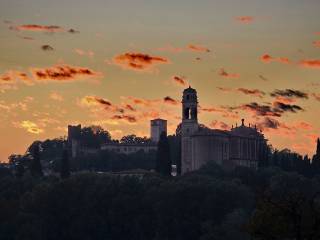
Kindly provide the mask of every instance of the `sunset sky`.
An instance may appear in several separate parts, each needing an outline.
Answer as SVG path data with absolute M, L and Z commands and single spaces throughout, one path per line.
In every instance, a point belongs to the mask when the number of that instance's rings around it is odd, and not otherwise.
M 149 136 L 149 119 L 160 117 L 168 120 L 169 133 L 174 133 L 181 116 L 181 96 L 183 89 L 190 85 L 197 89 L 200 107 L 199 121 L 212 128 L 229 129 L 244 117 L 247 124 L 257 125 L 276 149 L 289 148 L 302 154 L 312 154 L 315 150 L 315 140 L 320 134 L 320 0 L 167 0 L 54 0 L 0 0 L 0 161 L 6 161 L 11 153 L 23 153 L 33 141 L 65 136 L 68 124 L 100 125 L 111 133 L 114 138 L 131 133 L 141 136 Z

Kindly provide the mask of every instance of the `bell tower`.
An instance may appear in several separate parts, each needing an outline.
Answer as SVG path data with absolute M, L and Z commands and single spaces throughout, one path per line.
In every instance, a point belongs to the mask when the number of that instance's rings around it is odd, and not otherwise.
M 192 162 L 192 136 L 198 129 L 198 121 L 197 117 L 198 109 L 198 103 L 197 94 L 196 90 L 190 87 L 183 91 L 182 104 L 182 113 L 181 136 L 181 173 L 183 174 L 190 171 L 194 170 L 194 165 Z

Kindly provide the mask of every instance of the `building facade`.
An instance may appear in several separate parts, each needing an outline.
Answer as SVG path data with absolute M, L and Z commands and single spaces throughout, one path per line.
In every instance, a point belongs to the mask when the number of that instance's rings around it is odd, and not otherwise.
M 157 151 L 157 145 L 153 143 L 137 144 L 116 143 L 109 143 L 101 146 L 101 150 L 106 150 L 114 152 L 121 154 L 126 154 L 126 155 L 134 153 L 141 151 L 145 153 L 149 153 L 153 151 Z
M 234 168 L 236 166 L 244 166 L 257 169 L 259 162 L 263 160 L 266 156 L 268 149 L 267 141 L 262 133 L 255 127 L 245 126 L 244 119 L 239 127 L 233 128 L 229 131 L 216 129 L 210 129 L 198 123 L 198 99 L 196 90 L 190 87 L 184 90 L 182 98 L 182 112 L 181 135 L 181 172 L 182 174 L 199 169 L 201 167 L 210 161 L 213 161 L 220 165 L 230 168 Z

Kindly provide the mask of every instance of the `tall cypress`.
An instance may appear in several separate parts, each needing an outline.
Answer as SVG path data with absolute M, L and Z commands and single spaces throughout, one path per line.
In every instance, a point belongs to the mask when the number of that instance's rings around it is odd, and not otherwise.
M 318 171 L 319 169 L 320 171 L 320 140 L 318 137 L 317 142 L 316 154 L 313 156 L 312 161 L 312 167 L 313 169 Z
M 158 143 L 157 155 L 156 162 L 156 171 L 161 174 L 165 176 L 171 176 L 171 164 L 170 151 L 170 147 L 169 142 L 167 136 L 165 132 L 164 132 L 160 135 L 160 139 Z
M 70 168 L 69 159 L 68 150 L 66 149 L 63 150 L 63 155 L 61 160 L 60 169 L 60 177 L 64 179 L 69 177 L 70 175 Z
M 32 176 L 35 177 L 41 177 L 43 176 L 42 165 L 41 167 L 40 156 L 40 148 L 39 144 L 34 144 L 30 150 L 32 157 L 32 159 L 30 167 L 30 171 Z

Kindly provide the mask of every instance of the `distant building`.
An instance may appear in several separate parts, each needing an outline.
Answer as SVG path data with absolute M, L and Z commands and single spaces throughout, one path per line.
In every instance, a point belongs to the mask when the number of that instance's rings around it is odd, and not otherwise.
M 157 149 L 157 145 L 153 143 L 146 144 L 148 143 L 140 144 L 135 144 L 117 143 L 108 143 L 101 146 L 101 150 L 107 150 L 118 153 L 124 154 L 128 154 L 135 153 L 139 151 L 144 151 L 142 152 L 147 153 L 158 150 Z
M 197 113 L 198 111 L 198 101 L 196 89 L 190 87 L 184 90 L 182 100 L 182 122 L 179 131 L 181 134 L 181 172 L 182 174 L 199 169 L 203 165 L 210 161 L 213 161 L 220 165 L 232 168 L 236 166 L 244 166 L 257 169 L 259 161 L 263 161 L 266 156 L 268 147 L 267 145 L 267 141 L 262 133 L 257 130 L 256 127 L 246 126 L 243 118 L 241 126 L 234 128 L 229 131 L 214 129 L 210 129 L 198 123 Z
M 150 133 L 150 134 L 152 142 L 157 143 L 158 143 L 160 139 L 160 135 L 164 132 L 166 135 L 167 133 L 167 120 L 161 119 L 155 119 L 150 121 L 151 124 Z
M 167 121 L 162 119 L 155 119 L 150 121 L 151 127 L 150 126 L 151 138 L 151 142 L 150 140 L 143 142 L 123 143 L 118 141 L 114 141 L 107 143 L 101 145 L 100 148 L 90 148 L 85 146 L 81 141 L 81 125 L 71 126 L 70 124 L 68 127 L 68 147 L 70 156 L 73 158 L 90 154 L 95 154 L 102 150 L 106 150 L 116 152 L 116 153 L 127 154 L 135 153 L 139 151 L 142 151 L 146 153 L 152 152 L 157 150 L 157 142 L 159 141 L 161 133 L 164 132 L 167 134 Z
M 68 148 L 70 152 L 70 156 L 73 158 L 75 158 L 80 154 L 81 146 L 81 125 L 74 126 L 68 125 Z

